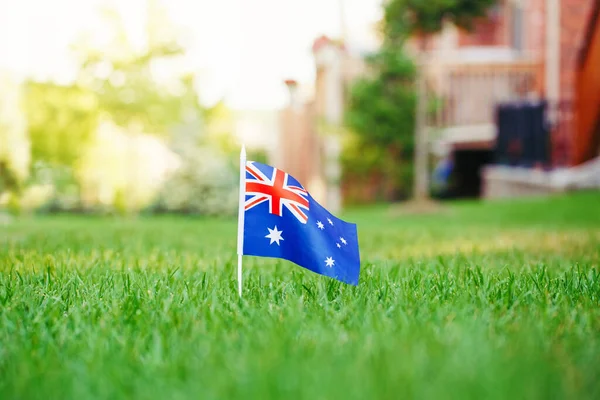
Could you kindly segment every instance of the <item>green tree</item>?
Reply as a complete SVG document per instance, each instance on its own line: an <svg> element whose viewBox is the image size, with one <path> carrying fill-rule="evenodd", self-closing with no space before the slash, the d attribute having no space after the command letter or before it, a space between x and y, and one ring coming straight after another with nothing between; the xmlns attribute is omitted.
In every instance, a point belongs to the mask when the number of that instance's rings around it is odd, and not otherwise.
<svg viewBox="0 0 600 400"><path fill-rule="evenodd" d="M375 188L375 197L403 197L408 193L410 180L406 181L413 149L414 116L415 98L413 85L415 70L413 62L399 49L385 47L379 52L367 60L373 74L358 80L351 86L348 107L345 117L346 123L355 136L347 144L342 160L346 177L362 178L381 187Z"/></svg>
<svg viewBox="0 0 600 400"><path fill-rule="evenodd" d="M382 146L389 146L402 147L409 150L412 145L412 135L406 134L413 130L414 92L413 84L415 73L415 66L409 57L400 51L384 48L381 52L369 58L368 63L375 73L371 76L356 80L351 89L349 103L349 111L346 116L346 121L350 128L369 141Z"/></svg>

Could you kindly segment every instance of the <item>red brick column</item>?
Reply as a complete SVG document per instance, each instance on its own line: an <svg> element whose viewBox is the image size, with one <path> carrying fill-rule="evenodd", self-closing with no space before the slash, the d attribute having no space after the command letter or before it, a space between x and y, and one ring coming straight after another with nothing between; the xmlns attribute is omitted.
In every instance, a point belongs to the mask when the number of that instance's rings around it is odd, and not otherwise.
<svg viewBox="0 0 600 400"><path fill-rule="evenodd" d="M575 84L578 54L583 45L585 32L595 0L561 0L560 18L561 22L560 38L560 97L565 100L573 100L575 93Z"/></svg>

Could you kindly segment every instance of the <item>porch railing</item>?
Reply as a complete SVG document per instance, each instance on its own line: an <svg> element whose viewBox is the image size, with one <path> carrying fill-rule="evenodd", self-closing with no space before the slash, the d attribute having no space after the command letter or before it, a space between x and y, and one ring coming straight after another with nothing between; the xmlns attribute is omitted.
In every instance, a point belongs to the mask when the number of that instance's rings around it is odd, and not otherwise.
<svg viewBox="0 0 600 400"><path fill-rule="evenodd" d="M524 97L529 93L538 92L540 81L540 69L539 64L527 62L504 62L500 63L471 63L447 65L443 69L439 93L432 94L441 101L428 117L428 126L443 127L467 125L489 124L494 122L494 111L497 103L509 101Z"/></svg>

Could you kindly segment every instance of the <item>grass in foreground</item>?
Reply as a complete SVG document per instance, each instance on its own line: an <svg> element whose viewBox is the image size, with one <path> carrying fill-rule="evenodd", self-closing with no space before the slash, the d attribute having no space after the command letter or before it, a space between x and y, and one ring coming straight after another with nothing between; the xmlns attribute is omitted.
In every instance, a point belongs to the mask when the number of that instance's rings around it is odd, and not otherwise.
<svg viewBox="0 0 600 400"><path fill-rule="evenodd" d="M558 198L526 200L512 203L456 204L444 215L391 218L386 208L357 211L344 216L358 223L363 267L360 286L350 287L308 272L287 262L246 257L243 300L237 297L235 277L235 221L165 217L123 220L61 216L20 220L0 228L0 399L68 399L301 398L305 399L438 398L600 398L600 193L590 193Z"/></svg>

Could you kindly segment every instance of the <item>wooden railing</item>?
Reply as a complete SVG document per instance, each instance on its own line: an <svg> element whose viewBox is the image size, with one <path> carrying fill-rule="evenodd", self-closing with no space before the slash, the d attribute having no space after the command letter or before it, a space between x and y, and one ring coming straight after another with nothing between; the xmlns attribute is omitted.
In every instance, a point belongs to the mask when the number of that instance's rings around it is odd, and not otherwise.
<svg viewBox="0 0 600 400"><path fill-rule="evenodd" d="M441 93L434 94L442 100L440 106L429 117L428 125L439 127L485 124L493 123L496 103L513 100L524 97L529 93L539 93L541 70L539 64L523 62L501 63L468 63L445 66L441 85L442 89Z"/></svg>

